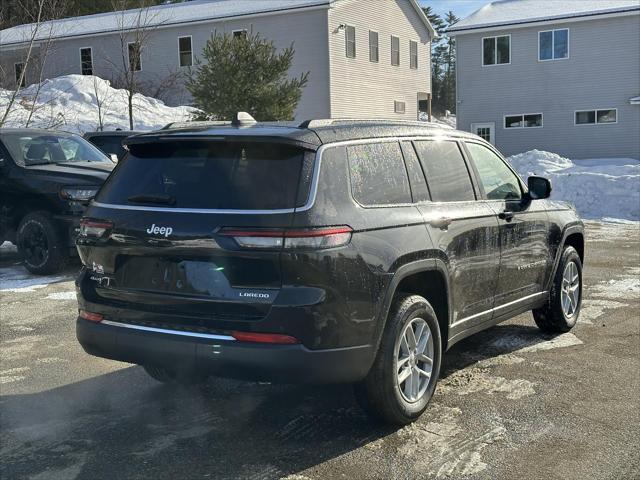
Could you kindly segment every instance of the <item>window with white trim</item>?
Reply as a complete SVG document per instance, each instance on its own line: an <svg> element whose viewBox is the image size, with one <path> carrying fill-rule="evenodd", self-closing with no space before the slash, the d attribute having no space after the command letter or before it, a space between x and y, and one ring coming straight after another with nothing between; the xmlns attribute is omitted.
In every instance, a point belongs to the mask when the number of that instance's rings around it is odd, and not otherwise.
<svg viewBox="0 0 640 480"><path fill-rule="evenodd" d="M504 35L506 36L487 37L483 38L483 66L497 65L502 64L510 64L510 35Z"/></svg>
<svg viewBox="0 0 640 480"><path fill-rule="evenodd" d="M370 62L377 63L379 62L379 36L378 32L373 31L369 31L369 44Z"/></svg>
<svg viewBox="0 0 640 480"><path fill-rule="evenodd" d="M356 48L355 31L355 27L347 25L345 28L345 37L346 53L346 57L351 58L356 58Z"/></svg>
<svg viewBox="0 0 640 480"><path fill-rule="evenodd" d="M391 66L400 66L400 41L399 37L391 36Z"/></svg>
<svg viewBox="0 0 640 480"><path fill-rule="evenodd" d="M129 67L131 71L141 71L141 48L139 42L129 42L128 45L128 53Z"/></svg>
<svg viewBox="0 0 640 480"><path fill-rule="evenodd" d="M608 124L617 123L617 109L596 109L592 110L575 111L575 124L578 125L601 124Z"/></svg>
<svg viewBox="0 0 640 480"><path fill-rule="evenodd" d="M179 67L188 67L193 65L192 36L187 36L178 38L179 54Z"/></svg>
<svg viewBox="0 0 640 480"><path fill-rule="evenodd" d="M538 38L539 52L539 60L542 61L562 59L568 58L569 54L569 29L555 29L557 30L541 31L540 30Z"/></svg>
<svg viewBox="0 0 640 480"><path fill-rule="evenodd" d="M93 75L92 49L91 47L87 47L83 48L80 48L80 53L81 75Z"/></svg>
<svg viewBox="0 0 640 480"><path fill-rule="evenodd" d="M397 113L402 114L406 113L406 102L402 101L394 101L394 112Z"/></svg>
<svg viewBox="0 0 640 480"><path fill-rule="evenodd" d="M504 118L504 129L523 128L539 128L543 126L543 113L534 113L532 114L526 114L506 115Z"/></svg>
<svg viewBox="0 0 640 480"><path fill-rule="evenodd" d="M23 77L22 75L23 71L25 67L25 66L24 62L19 62L14 64L15 81L16 85L17 86L21 87L25 87L26 85L26 72Z"/></svg>
<svg viewBox="0 0 640 480"><path fill-rule="evenodd" d="M241 29L237 30L234 30L232 33L234 39L246 39L247 37L247 30L245 29Z"/></svg>
<svg viewBox="0 0 640 480"><path fill-rule="evenodd" d="M410 41L410 68L413 69L418 69L418 43L415 41Z"/></svg>

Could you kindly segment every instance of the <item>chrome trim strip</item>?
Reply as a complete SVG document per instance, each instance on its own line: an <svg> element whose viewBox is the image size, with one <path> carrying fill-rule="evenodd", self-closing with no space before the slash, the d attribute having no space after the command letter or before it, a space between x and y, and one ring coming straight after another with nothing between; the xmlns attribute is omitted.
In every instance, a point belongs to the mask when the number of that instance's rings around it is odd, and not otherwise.
<svg viewBox="0 0 640 480"><path fill-rule="evenodd" d="M494 313L502 309L507 308L511 306L517 305L519 303L534 299L536 297L542 296L548 294L548 291L542 291L507 303L494 308L489 309L484 311L459 320L450 326L456 326L464 323L479 317L486 315L490 313Z"/></svg>
<svg viewBox="0 0 640 480"><path fill-rule="evenodd" d="M92 201L91 206L110 209L123 210L149 211L156 212L183 213L214 214L251 214L255 215L272 214L283 214L294 213L295 209L259 210L216 209L197 209L181 208L153 207L132 205L108 204Z"/></svg>
<svg viewBox="0 0 640 480"><path fill-rule="evenodd" d="M130 329L144 331L174 335L210 339L214 340L237 341L234 337L226 335L208 334L173 330L128 324L106 320L102 320L101 324Z"/></svg>

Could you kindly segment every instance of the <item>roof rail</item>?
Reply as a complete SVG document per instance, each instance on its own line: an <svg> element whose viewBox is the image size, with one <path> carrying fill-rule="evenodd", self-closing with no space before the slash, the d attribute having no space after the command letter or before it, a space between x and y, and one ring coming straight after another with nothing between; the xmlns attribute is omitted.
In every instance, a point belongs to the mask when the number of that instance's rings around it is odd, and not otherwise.
<svg viewBox="0 0 640 480"><path fill-rule="evenodd" d="M161 130L175 129L184 128L194 128L211 127L220 126L231 125L231 121L183 121L179 122L173 122L168 124L164 126Z"/></svg>
<svg viewBox="0 0 640 480"><path fill-rule="evenodd" d="M335 119L312 119L306 120L299 124L297 128L307 128L311 129L315 128L328 127L333 125L356 124L378 124L411 125L429 127L442 127L440 125L430 122L415 120L383 119L385 118L339 118Z"/></svg>

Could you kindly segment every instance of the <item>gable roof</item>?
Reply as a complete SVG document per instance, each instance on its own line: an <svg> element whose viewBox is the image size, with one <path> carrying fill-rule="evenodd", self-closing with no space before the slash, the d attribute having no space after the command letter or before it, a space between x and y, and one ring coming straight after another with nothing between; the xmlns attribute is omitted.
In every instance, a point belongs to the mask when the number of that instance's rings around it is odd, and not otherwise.
<svg viewBox="0 0 640 480"><path fill-rule="evenodd" d="M150 27L170 26L203 21L282 12L310 8L328 8L334 3L341 0L193 0L180 3L158 5L147 8L141 14L141 9L136 9L65 18L41 23L35 40L57 39L95 35L119 31L123 29L132 28L141 23ZM0 31L0 47L9 46L17 46L30 40L35 24L26 24L13 27ZM416 0L408 0L429 31L431 37L438 36Z"/></svg>
<svg viewBox="0 0 640 480"><path fill-rule="evenodd" d="M474 30L508 26L526 26L531 23L543 22L564 19L581 18L607 14L622 13L640 13L640 0L557 0L551 1L531 0L497 0L484 6L447 30L452 33L461 33Z"/></svg>
<svg viewBox="0 0 640 480"><path fill-rule="evenodd" d="M141 14L141 9L136 9L65 18L41 23L36 41L48 39L51 31L51 38L65 38L114 32L126 28L132 28L141 23L150 27L177 25L187 23L285 11L316 7L329 6L333 0L195 0L179 3L158 5L147 8ZM25 24L0 31L0 46L24 43L30 39L34 24Z"/></svg>

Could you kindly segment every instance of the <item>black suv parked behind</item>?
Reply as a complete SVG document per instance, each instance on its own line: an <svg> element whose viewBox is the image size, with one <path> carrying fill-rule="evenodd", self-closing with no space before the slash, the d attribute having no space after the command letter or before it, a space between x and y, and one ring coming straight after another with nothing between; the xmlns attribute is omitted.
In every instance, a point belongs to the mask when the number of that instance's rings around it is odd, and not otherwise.
<svg viewBox="0 0 640 480"><path fill-rule="evenodd" d="M568 204L546 200L552 188L546 179L531 176L526 186L491 145L471 134L421 123L374 121L309 121L297 126L255 124L241 114L232 125L164 130L127 139L129 154L103 186L83 220L77 246L85 267L76 281L80 308L76 335L87 353L142 365L151 376L161 381L196 382L211 374L295 382L354 382L358 399L368 411L396 425L411 422L423 412L434 392L444 351L463 338L523 312L533 310L536 323L545 331L567 331L574 326L580 310L584 226Z"/></svg>
<svg viewBox="0 0 640 480"><path fill-rule="evenodd" d="M31 129L0 129L0 243L7 240L16 244L27 269L33 273L44 274L54 273L62 268L69 257L76 254L75 243L76 232L84 209L111 171L115 164L95 147L78 136L70 133Z"/></svg>
<svg viewBox="0 0 640 480"><path fill-rule="evenodd" d="M91 143L116 162L123 159L126 153L123 143L125 139L140 132L128 130L116 130L114 131L106 131L88 132L83 135L83 138Z"/></svg>

